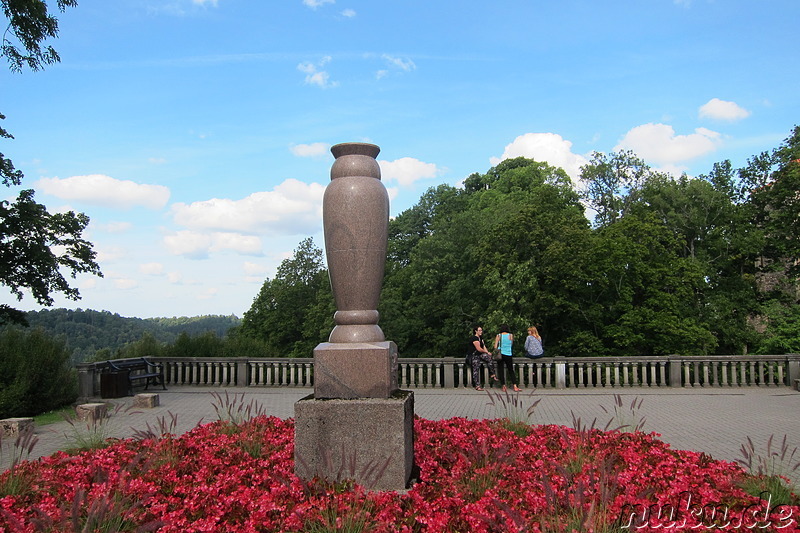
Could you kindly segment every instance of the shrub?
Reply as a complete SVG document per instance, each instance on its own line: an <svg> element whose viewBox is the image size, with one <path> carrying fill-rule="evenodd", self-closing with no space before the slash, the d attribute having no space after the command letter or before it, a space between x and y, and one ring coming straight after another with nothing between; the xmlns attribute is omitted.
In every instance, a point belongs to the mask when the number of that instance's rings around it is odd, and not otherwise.
<svg viewBox="0 0 800 533"><path fill-rule="evenodd" d="M0 331L0 418L32 416L62 407L75 401L78 393L77 374L70 364L70 353L65 343L46 334L42 329L24 330L18 327L9 327Z"/></svg>

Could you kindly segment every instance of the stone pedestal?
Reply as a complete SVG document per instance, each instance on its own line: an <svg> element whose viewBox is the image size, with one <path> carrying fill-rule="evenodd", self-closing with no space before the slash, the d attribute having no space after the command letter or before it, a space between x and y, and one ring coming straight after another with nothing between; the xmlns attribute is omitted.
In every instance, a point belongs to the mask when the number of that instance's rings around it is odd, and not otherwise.
<svg viewBox="0 0 800 533"><path fill-rule="evenodd" d="M9 418L0 420L0 433L4 437L16 437L26 431L32 431L34 427L34 422L33 418L23 417L17 418Z"/></svg>
<svg viewBox="0 0 800 533"><path fill-rule="evenodd" d="M313 395L305 398L295 404L295 471L300 478L309 479L318 476L331 481L351 479L368 489L377 491L400 490L407 488L412 474L413 462L413 428L414 406L413 392L397 390L388 398L336 399L315 399Z"/></svg>
<svg viewBox="0 0 800 533"><path fill-rule="evenodd" d="M153 408L159 406L159 400L160 402L159 394L155 393L139 393L134 396L133 406L137 408Z"/></svg>
<svg viewBox="0 0 800 533"><path fill-rule="evenodd" d="M79 420L90 421L98 421L106 417L107 417L107 407L105 403L88 403L84 404L76 405L76 416Z"/></svg>
<svg viewBox="0 0 800 533"><path fill-rule="evenodd" d="M321 343L314 349L314 398L321 399L389 398L398 388L398 356L397 347L393 341L369 343Z"/></svg>

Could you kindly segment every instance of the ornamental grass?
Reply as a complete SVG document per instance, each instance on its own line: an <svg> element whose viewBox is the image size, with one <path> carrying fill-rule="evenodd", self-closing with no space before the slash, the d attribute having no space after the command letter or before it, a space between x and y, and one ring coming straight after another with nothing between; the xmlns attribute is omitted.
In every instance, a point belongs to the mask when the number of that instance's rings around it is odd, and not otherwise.
<svg viewBox="0 0 800 533"><path fill-rule="evenodd" d="M109 440L105 447L71 454L62 452L34 461L22 461L0 476L0 532L223 532L351 532L520 532L721 531L799 531L800 506L793 491L778 502L768 493L750 494L741 487L757 477L735 463L716 460L702 453L672 449L654 433L529 424L520 421L452 419L437 421L416 418L414 452L419 474L406 492L369 492L351 481L300 480L294 475L293 446L294 421L259 414L245 420L220 420L202 425L182 435L169 434L167 421L128 440ZM778 475L773 478L787 487L789 480Z"/></svg>

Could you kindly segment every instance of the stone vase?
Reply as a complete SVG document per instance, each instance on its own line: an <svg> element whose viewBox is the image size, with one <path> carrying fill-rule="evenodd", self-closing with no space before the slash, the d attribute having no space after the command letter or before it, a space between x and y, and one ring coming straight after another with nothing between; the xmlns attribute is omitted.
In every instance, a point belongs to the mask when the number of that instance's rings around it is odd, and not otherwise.
<svg viewBox="0 0 800 533"><path fill-rule="evenodd" d="M337 310L334 316L335 326L330 335L329 343L359 343L384 341L385 337L378 324L379 315L377 310L384 273L388 234L389 200L387 192L380 178L380 168L375 158L381 150L378 146L365 143L345 143L332 146L331 151L336 159L331 169L331 182L326 189L323 200L324 237L330 280Z"/></svg>

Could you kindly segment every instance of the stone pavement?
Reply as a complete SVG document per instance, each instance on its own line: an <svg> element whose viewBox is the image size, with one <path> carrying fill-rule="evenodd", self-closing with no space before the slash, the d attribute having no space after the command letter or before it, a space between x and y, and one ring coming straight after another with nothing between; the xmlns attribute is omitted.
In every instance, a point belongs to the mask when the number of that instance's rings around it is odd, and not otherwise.
<svg viewBox="0 0 800 533"><path fill-rule="evenodd" d="M793 464L800 462L800 393L787 387L708 389L700 388L670 389L628 388L615 389L523 390L521 394L498 397L522 405L522 412L536 400L541 400L529 419L530 423L572 426L577 418L585 426L605 427L612 418L616 394L621 396L624 412L630 413L629 406L635 400L642 403L631 420L645 418L644 431L657 433L674 448L705 452L716 459L732 461L742 458L741 447L750 436L759 453L765 454L768 436L774 435L773 449L778 448L785 434L790 449L798 448ZM111 408L106 430L110 437L126 438L148 427L157 430L160 422L170 423L174 415L178 421L171 433L180 434L202 423L218 420L214 406L235 398L239 405L255 402L268 414L284 418L294 417L294 402L312 393L311 388L206 388L173 386L166 390L150 390L159 394L160 406L153 408L132 408L133 397L110 400L116 407ZM472 419L502 417L506 413L494 391L480 392L470 389L415 389L415 415L429 419L460 417ZM46 456L68 447L74 440L74 429L65 421L36 428L37 443L29 459ZM7 470L13 453L12 438L4 438L0 469ZM800 483L800 470L791 477ZM217 393L224 402L216 401L213 393ZM496 398L494 406L490 401L490 395Z"/></svg>

